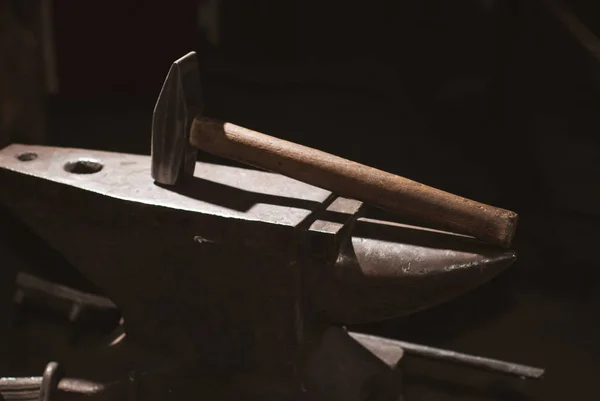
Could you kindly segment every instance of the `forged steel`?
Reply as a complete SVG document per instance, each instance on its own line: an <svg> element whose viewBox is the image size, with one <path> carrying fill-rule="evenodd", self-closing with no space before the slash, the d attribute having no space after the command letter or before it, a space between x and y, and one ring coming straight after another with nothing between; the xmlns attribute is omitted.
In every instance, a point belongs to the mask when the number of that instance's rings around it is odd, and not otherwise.
<svg viewBox="0 0 600 401"><path fill-rule="evenodd" d="M271 382L297 380L307 357L316 351L330 325L365 322L405 315L445 302L490 280L515 261L515 252L484 244L470 237L361 217L362 203L336 196L328 191L277 174L198 162L186 185L175 187L157 186L149 175L151 157L89 150L13 145L0 150L0 200L39 236L57 250L110 298L122 313L129 344L166 355L171 359L215 370L270 378ZM353 367L371 366L357 362Z"/></svg>

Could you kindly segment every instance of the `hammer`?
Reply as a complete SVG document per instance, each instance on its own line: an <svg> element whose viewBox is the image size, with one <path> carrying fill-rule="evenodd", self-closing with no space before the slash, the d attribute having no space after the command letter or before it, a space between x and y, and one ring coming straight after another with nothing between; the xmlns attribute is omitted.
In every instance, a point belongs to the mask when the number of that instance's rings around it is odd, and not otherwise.
<svg viewBox="0 0 600 401"><path fill-rule="evenodd" d="M153 113L152 132L152 176L158 185L172 186L185 176L193 176L198 149L220 156L273 172L334 192L341 196L356 199L433 227L471 236L486 242L508 248L512 241L519 216L514 212L484 204L462 197L371 167L318 150L261 133L230 123L208 118L202 115L201 85L197 57L193 51L173 63L164 82Z"/></svg>

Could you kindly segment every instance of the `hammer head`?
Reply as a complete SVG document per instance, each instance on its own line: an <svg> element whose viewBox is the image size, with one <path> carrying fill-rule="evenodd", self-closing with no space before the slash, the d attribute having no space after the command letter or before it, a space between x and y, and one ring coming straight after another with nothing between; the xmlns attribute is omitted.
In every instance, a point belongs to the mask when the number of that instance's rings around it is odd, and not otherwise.
<svg viewBox="0 0 600 401"><path fill-rule="evenodd" d="M197 149L190 144L189 138L192 121L202 110L200 79L197 58L195 52L190 52L173 63L164 82L153 112L151 153L152 165L151 173L154 180L158 183L164 185L175 185L182 176L193 176L197 154Z"/></svg>

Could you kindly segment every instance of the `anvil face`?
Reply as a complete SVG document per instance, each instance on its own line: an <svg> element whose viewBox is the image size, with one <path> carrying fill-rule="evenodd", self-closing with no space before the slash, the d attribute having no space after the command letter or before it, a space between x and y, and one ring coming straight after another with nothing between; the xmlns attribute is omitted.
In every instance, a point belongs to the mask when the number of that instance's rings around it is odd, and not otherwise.
<svg viewBox="0 0 600 401"><path fill-rule="evenodd" d="M386 222L359 218L360 203L337 197L327 191L272 173L201 163L196 163L195 178L174 190L155 185L150 175L151 157L85 150L13 145L0 151L0 201L109 296L123 313L128 337L139 344L216 365L284 374L293 370L300 345L314 334L310 331L324 323L352 323L379 320L408 314L451 299L491 279L515 260L514 252L487 246L467 237Z"/></svg>

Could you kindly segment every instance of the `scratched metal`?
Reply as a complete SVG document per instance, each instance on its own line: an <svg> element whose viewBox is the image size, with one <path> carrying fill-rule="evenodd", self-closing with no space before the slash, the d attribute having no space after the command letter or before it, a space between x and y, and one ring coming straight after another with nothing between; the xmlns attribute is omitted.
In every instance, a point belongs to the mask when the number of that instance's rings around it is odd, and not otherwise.
<svg viewBox="0 0 600 401"><path fill-rule="evenodd" d="M114 395L108 392L113 389L105 384L83 379L63 378L52 389L53 395L52 399L60 400L73 399L98 399L115 400ZM43 394L41 394L43 379L42 377L0 377L0 394L5 401L42 401ZM67 396L72 394L72 398Z"/></svg>
<svg viewBox="0 0 600 401"><path fill-rule="evenodd" d="M448 350L440 349L418 344L401 341L365 334L348 332L350 336L362 344L373 344L372 348L381 348L387 350L399 349L404 353L424 358L476 369L518 377L522 379L541 379L545 373L544 369L500 360L471 355Z"/></svg>
<svg viewBox="0 0 600 401"><path fill-rule="evenodd" d="M471 238L388 222L348 218L362 208L351 201L338 222L329 219L326 212L339 213L329 192L276 174L197 162L195 178L175 188L158 187L150 177L150 157L84 150L12 145L0 151L0 201L108 295L123 313L128 339L145 347L162 349L181 358L193 358L211 364L285 375L293 371L299 345L314 326L314 319L325 319L327 323L349 323L373 321L408 314L445 302L490 280L515 260L514 252L488 246ZM316 219L320 220L317 235L336 235L328 248L339 253L336 258L316 257L302 246L302 231L310 230ZM18 157L35 153L37 157Z"/></svg>
<svg viewBox="0 0 600 401"><path fill-rule="evenodd" d="M195 53L191 52L174 62L171 67L164 82L153 112L152 131L152 176L157 182L167 185L174 185L180 178L180 174L193 176L198 151L190 144L189 137L193 118L202 111L202 103L199 71Z"/></svg>
<svg viewBox="0 0 600 401"><path fill-rule="evenodd" d="M130 201L194 212L201 212L226 217L292 226L298 225L311 214L313 210L330 196L331 192L276 174L248 169L244 169L199 162L196 165L194 177L180 192L164 189L154 183L149 173L151 168L151 160L146 156L98 151L12 144L0 151L0 164L1 168L69 185L108 196ZM104 167L98 172L93 174L74 174L66 171L64 167L67 162L92 161L100 164ZM254 199L255 203L246 203L234 198L244 191ZM36 154L35 160L21 161L18 157L23 154ZM230 194L233 199L213 199L216 191L225 195Z"/></svg>
<svg viewBox="0 0 600 401"><path fill-rule="evenodd" d="M314 305L335 322L358 323L387 319L405 315L443 303L487 282L516 261L516 252L490 246L468 237L391 222L361 218L356 222L351 238L342 248L336 262L327 268L309 270L312 275Z"/></svg>
<svg viewBox="0 0 600 401"><path fill-rule="evenodd" d="M195 178L176 188L167 188L156 185L150 177L150 157L73 149L61 149L36 146L12 145L0 151L0 200L41 238L58 251L96 285L118 306L124 317L126 331L130 340L145 347L230 368L250 367L259 371L291 372L298 343L302 336L302 313L299 281L301 265L296 262L298 232L297 228L332 196L329 192L279 175L252 170L198 163ZM36 154L38 157L18 157L24 154ZM75 170L72 164L84 160Z"/></svg>

